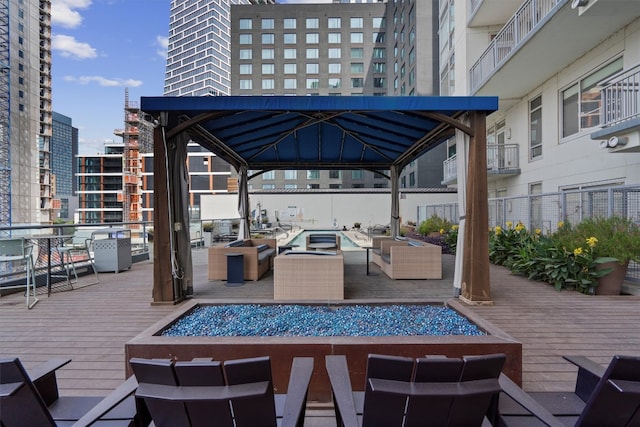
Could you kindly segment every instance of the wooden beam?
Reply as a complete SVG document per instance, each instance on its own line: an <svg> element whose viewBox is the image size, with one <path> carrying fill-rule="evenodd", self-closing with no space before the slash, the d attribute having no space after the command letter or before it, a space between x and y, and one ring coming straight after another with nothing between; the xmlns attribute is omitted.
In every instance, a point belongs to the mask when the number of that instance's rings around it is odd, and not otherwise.
<svg viewBox="0 0 640 427"><path fill-rule="evenodd" d="M153 279L152 304L161 304L174 303L173 279L171 269L171 256L169 216L169 203L167 191L166 158L162 129L158 126L154 131L154 213L153 217L154 227L154 245L153 256L154 264Z"/></svg>
<svg viewBox="0 0 640 427"><path fill-rule="evenodd" d="M470 111L470 125L474 135L470 137L466 196L465 227L462 284L460 299L469 304L492 304L490 293L489 260L488 240L489 236L488 227L487 153L486 134L486 112Z"/></svg>

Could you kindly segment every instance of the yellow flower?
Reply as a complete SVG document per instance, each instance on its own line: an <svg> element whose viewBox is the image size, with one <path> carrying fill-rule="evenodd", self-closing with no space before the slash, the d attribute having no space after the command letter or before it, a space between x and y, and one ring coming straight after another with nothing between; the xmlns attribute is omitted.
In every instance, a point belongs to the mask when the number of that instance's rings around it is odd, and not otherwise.
<svg viewBox="0 0 640 427"><path fill-rule="evenodd" d="M577 256L581 254L582 254L583 250L582 247L577 247L579 248L575 248L573 252L575 256Z"/></svg>
<svg viewBox="0 0 640 427"><path fill-rule="evenodd" d="M541 234L541 230L540 228L536 228L534 231L536 235L540 235Z"/></svg>
<svg viewBox="0 0 640 427"><path fill-rule="evenodd" d="M515 230L519 232L523 230L524 228L525 230L525 227L520 221L516 226Z"/></svg>
<svg viewBox="0 0 640 427"><path fill-rule="evenodd" d="M459 226L457 225L452 225L451 230L454 231L458 230Z"/></svg>
<svg viewBox="0 0 640 427"><path fill-rule="evenodd" d="M594 237L591 237L586 239L586 244L587 242L588 246L592 248L595 247L598 241L598 239Z"/></svg>
<svg viewBox="0 0 640 427"><path fill-rule="evenodd" d="M440 234L445 234L445 230L442 228L439 230Z"/></svg>
<svg viewBox="0 0 640 427"><path fill-rule="evenodd" d="M564 226L564 222L563 221L559 221L557 225L558 228L562 228Z"/></svg>
<svg viewBox="0 0 640 427"><path fill-rule="evenodd" d="M497 235L501 234L502 230L503 229L499 226L496 226L494 230L495 234Z"/></svg>
<svg viewBox="0 0 640 427"><path fill-rule="evenodd" d="M506 227L509 229L511 229L513 225L514 224L510 221L507 221L506 223Z"/></svg>

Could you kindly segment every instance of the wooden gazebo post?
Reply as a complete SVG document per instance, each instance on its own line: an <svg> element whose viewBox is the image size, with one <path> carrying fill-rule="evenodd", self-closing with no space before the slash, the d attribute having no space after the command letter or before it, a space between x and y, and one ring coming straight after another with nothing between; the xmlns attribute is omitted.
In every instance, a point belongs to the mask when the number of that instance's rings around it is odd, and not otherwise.
<svg viewBox="0 0 640 427"><path fill-rule="evenodd" d="M486 126L486 112L470 111L469 115L472 132L470 136L466 193L465 228L462 278L460 299L469 304L492 304L490 289L488 237L488 196L486 167L487 163Z"/></svg>

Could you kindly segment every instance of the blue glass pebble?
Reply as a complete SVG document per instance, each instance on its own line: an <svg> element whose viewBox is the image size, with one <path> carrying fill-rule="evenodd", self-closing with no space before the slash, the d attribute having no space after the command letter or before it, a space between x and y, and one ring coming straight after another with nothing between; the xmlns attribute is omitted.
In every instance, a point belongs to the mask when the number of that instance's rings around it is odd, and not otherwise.
<svg viewBox="0 0 640 427"><path fill-rule="evenodd" d="M455 335L476 336L487 334L454 310L443 306L423 305L355 305L333 306L285 304L279 305L241 304L239 305L221 305L199 306L162 332L163 336L307 336L436 336Z"/></svg>

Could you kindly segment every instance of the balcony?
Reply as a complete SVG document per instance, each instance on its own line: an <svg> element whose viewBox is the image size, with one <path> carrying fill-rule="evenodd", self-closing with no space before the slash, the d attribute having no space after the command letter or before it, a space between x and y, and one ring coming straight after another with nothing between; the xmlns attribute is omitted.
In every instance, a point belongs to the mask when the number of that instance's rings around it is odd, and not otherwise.
<svg viewBox="0 0 640 427"><path fill-rule="evenodd" d="M591 140L601 140L601 147L611 152L619 153L640 152L640 63L634 67L616 76L606 82L602 82L600 112L600 118L601 128L591 134Z"/></svg>
<svg viewBox="0 0 640 427"><path fill-rule="evenodd" d="M509 102L516 102L528 93L595 47L602 41L638 17L637 3L617 0L591 0L587 6L572 9L569 0L526 0L500 31L470 70L470 95L492 95L501 97L501 108L508 106Z"/></svg>
<svg viewBox="0 0 640 427"><path fill-rule="evenodd" d="M469 19L467 23L468 27L477 27L501 25L508 21L521 4L523 0L468 0Z"/></svg>
<svg viewBox="0 0 640 427"><path fill-rule="evenodd" d="M489 144L487 147L487 173L489 181L508 176L515 176L521 173L519 166L519 144ZM457 184L457 158L454 154L443 162L443 179L441 183L444 185Z"/></svg>

